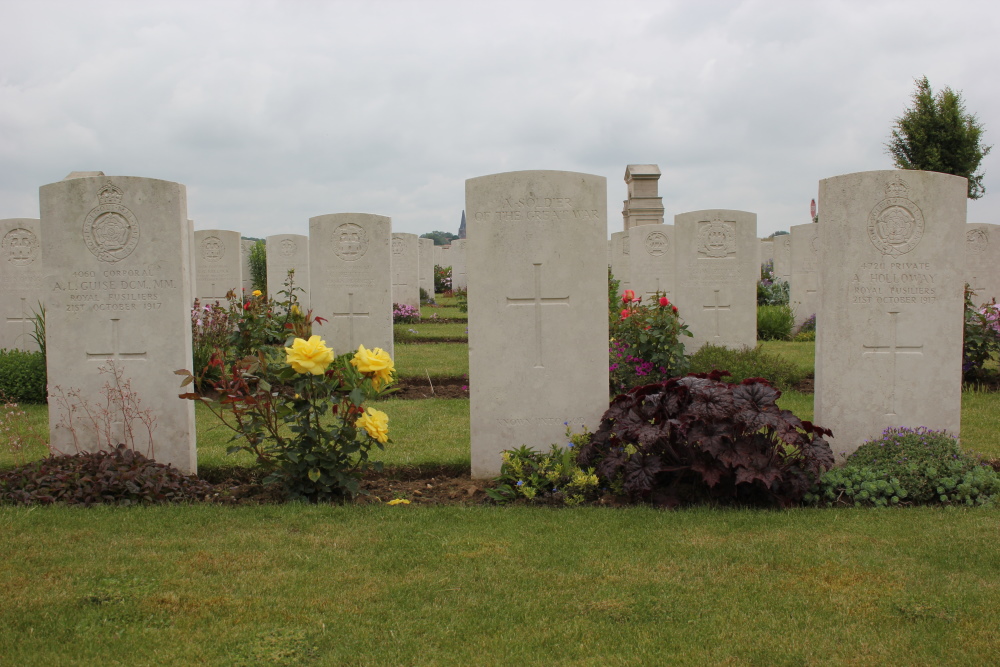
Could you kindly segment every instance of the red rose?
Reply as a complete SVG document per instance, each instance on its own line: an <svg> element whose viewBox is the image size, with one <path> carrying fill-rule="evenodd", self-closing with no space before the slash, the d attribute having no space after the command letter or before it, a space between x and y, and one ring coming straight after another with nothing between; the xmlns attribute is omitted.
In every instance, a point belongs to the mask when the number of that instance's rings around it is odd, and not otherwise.
<svg viewBox="0 0 1000 667"><path fill-rule="evenodd" d="M623 294L622 299L623 303L629 303L635 299L635 295L633 290L625 290Z"/></svg>
<svg viewBox="0 0 1000 667"><path fill-rule="evenodd" d="M672 309L675 314L679 311L678 310L676 306L672 306Z"/></svg>
<svg viewBox="0 0 1000 667"><path fill-rule="evenodd" d="M659 300L659 304L661 307L665 307L670 305L670 301L665 297L660 297Z"/></svg>
<svg viewBox="0 0 1000 667"><path fill-rule="evenodd" d="M621 320L623 320L629 317L630 313L631 312L627 309L623 309L621 312Z"/></svg>

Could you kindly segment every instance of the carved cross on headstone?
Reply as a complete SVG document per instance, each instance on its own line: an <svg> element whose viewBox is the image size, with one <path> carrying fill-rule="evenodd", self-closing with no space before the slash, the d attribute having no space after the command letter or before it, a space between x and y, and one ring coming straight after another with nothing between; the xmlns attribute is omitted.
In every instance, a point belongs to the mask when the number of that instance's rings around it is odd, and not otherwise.
<svg viewBox="0 0 1000 667"><path fill-rule="evenodd" d="M570 297L568 295L563 297L543 297L541 282L541 263L534 263L534 295L530 297L506 297L507 306L533 306L535 310L535 347L536 359L535 368L543 368L543 351L542 314L541 307L549 305L564 305L569 306Z"/></svg>
<svg viewBox="0 0 1000 667"><path fill-rule="evenodd" d="M714 304L703 306L703 310L713 310L715 314L715 338L721 338L720 319L720 310L731 311L731 304L724 305L720 305L720 290L714 290Z"/></svg>
<svg viewBox="0 0 1000 667"><path fill-rule="evenodd" d="M407 287L409 283L404 280L401 274L402 272L402 267L397 267L395 271L395 276L394 280L392 284L393 288L400 287Z"/></svg>
<svg viewBox="0 0 1000 667"><path fill-rule="evenodd" d="M20 300L20 312L18 317L7 317L6 321L8 325L20 326L20 333L14 338L14 345L23 345L23 349L27 349L26 342L29 336L29 323L33 321L34 317L27 315L26 298L23 296Z"/></svg>
<svg viewBox="0 0 1000 667"><path fill-rule="evenodd" d="M657 293L659 293L669 296L672 292L668 290L664 290L661 286L661 280L660 276L656 276L656 286L655 290L644 292L645 296L651 299L656 297Z"/></svg>
<svg viewBox="0 0 1000 667"><path fill-rule="evenodd" d="M343 317L348 318L349 342L351 350L356 349L356 344L354 322L354 318L369 318L370 312L355 312L353 300L354 292L348 292L348 305L347 312L336 312L332 313L332 318Z"/></svg>
<svg viewBox="0 0 1000 667"><path fill-rule="evenodd" d="M922 355L923 344L905 346L897 344L898 326L897 316L900 311L888 311L891 320L889 345L863 345L863 356L885 354L889 355L892 386L889 398L889 411L885 415L890 416L896 415L896 359L898 354L909 354Z"/></svg>
<svg viewBox="0 0 1000 667"><path fill-rule="evenodd" d="M116 318L111 318L111 350L99 352L86 352L87 360L112 360L116 361L133 360L145 361L147 356L147 351L134 351L126 352L121 349L121 344L119 328L119 324L120 320Z"/></svg>

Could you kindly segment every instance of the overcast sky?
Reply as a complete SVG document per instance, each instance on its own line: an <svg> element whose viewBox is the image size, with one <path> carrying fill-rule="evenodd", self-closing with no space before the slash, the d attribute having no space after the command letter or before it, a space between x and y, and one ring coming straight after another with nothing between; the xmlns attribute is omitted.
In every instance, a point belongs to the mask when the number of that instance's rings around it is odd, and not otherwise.
<svg viewBox="0 0 1000 667"><path fill-rule="evenodd" d="M394 232L458 231L466 178L511 170L550 169L594 173L608 178L608 233L621 230L625 166L631 163L657 163L668 223L676 213L707 208L731 208L757 212L759 237L806 221L819 179L845 173L893 167L883 148L894 119L909 105L915 78L927 74L934 89L952 86L984 124L986 144L1000 143L1000 3L923 1L567 2L380 2L369 0L346 2L141 2L0 0L0 217L38 217L38 187L78 170L175 180L187 186L189 213L197 229L223 228L258 237L279 233L308 233L308 217L331 212L368 212L392 217ZM986 197L969 205L969 221L1000 223L1000 155L1000 148L984 160Z"/></svg>

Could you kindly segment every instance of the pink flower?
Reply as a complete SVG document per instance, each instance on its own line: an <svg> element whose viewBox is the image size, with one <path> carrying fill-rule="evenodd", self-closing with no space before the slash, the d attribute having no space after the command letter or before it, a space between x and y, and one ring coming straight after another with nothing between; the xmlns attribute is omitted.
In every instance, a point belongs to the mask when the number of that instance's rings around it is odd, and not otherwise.
<svg viewBox="0 0 1000 667"><path fill-rule="evenodd" d="M620 314L621 320L624 320L628 318L631 312L627 309L623 309Z"/></svg>
<svg viewBox="0 0 1000 667"><path fill-rule="evenodd" d="M635 295L633 290L625 290L623 294L622 299L623 303L629 303L635 299Z"/></svg>
<svg viewBox="0 0 1000 667"><path fill-rule="evenodd" d="M661 307L665 307L670 305L670 301L665 297L660 297L659 300L659 304Z"/></svg>

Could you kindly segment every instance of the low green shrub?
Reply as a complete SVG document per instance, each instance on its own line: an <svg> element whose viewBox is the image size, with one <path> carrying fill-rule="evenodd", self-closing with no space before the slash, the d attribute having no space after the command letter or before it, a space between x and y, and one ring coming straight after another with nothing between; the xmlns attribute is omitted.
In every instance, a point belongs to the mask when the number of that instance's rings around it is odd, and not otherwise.
<svg viewBox="0 0 1000 667"><path fill-rule="evenodd" d="M757 339L762 340L790 340L794 323L794 314L789 305L763 305L757 307Z"/></svg>
<svg viewBox="0 0 1000 667"><path fill-rule="evenodd" d="M781 356L765 352L761 347L734 349L711 345L705 345L690 358L690 371L694 373L708 373L714 371L729 371L732 382L740 382L749 378L759 377L764 378L783 391L791 389L805 377L804 372L794 364Z"/></svg>
<svg viewBox="0 0 1000 667"><path fill-rule="evenodd" d="M809 331L799 331L793 338L793 342L812 342L816 340L816 330L811 330Z"/></svg>
<svg viewBox="0 0 1000 667"><path fill-rule="evenodd" d="M774 273L774 260L769 260L761 265L761 272L757 287L757 302L759 306L766 305L789 305L790 287L789 283L783 280Z"/></svg>
<svg viewBox="0 0 1000 667"><path fill-rule="evenodd" d="M47 385L46 362L44 354L40 352L27 352L15 349L10 350L0 349L0 393L12 400L28 403L45 403L47 396Z"/></svg>
<svg viewBox="0 0 1000 667"><path fill-rule="evenodd" d="M954 437L944 432L920 428L891 427L880 438L867 442L847 458L846 465L826 472L806 497L807 502L830 505L841 504L884 506L902 504L944 504L989 505L1000 491L1000 476L990 467L962 450Z"/></svg>
<svg viewBox="0 0 1000 667"><path fill-rule="evenodd" d="M596 498L599 481L592 468L583 469L577 464L575 447L587 444L592 434L585 433L572 436L566 448L553 444L549 453L541 453L524 446L514 450L507 450L502 453L501 475L496 480L497 488L485 490L489 497L500 504L524 498L533 503L576 505Z"/></svg>

